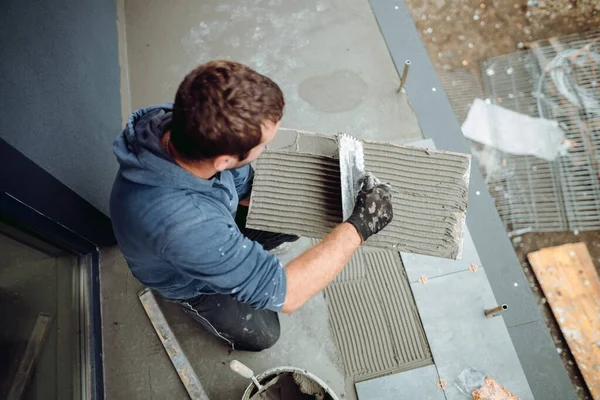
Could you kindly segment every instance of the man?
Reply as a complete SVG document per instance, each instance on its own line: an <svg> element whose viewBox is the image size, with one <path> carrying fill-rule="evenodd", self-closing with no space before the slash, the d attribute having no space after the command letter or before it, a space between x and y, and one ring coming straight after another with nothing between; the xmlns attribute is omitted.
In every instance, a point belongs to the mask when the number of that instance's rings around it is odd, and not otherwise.
<svg viewBox="0 0 600 400"><path fill-rule="evenodd" d="M250 165L275 137L284 109L283 95L279 87L270 79L241 64L227 61L215 61L200 66L186 76L178 89L174 103L149 107L133 112L122 134L117 137L114 148L120 167L111 195L110 208L115 234L134 277L166 299L180 303L185 311L209 331L223 340L234 349L260 351L273 345L280 336L278 312L291 313L324 288L340 272L363 241L385 227L392 219L390 188L369 175L358 195L354 214L335 229L320 243L283 267L275 255L267 252L283 242L298 239L292 236L253 231L236 225L235 216L239 205L247 205L252 185L253 171Z"/></svg>

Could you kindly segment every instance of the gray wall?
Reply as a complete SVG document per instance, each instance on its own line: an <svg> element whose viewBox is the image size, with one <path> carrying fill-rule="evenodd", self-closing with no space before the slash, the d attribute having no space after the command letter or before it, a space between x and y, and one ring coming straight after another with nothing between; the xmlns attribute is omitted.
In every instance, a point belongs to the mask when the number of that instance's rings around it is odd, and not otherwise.
<svg viewBox="0 0 600 400"><path fill-rule="evenodd" d="M45 1L23 0L4 0L0 18L1 56L0 79L0 137L5 140L107 215L110 190L117 166L112 150L112 141L121 129L120 84L115 0L57 0Z"/></svg>

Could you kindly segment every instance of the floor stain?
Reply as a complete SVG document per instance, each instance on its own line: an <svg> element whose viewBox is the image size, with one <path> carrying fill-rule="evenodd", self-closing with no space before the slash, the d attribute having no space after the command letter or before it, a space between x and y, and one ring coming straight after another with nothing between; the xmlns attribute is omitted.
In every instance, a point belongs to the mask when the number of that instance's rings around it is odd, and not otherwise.
<svg viewBox="0 0 600 400"><path fill-rule="evenodd" d="M328 113L338 113L348 111L356 108L361 103L368 93L368 85L359 74L349 70L342 69L326 75L312 77L303 81L299 86L299 94L302 99L320 111Z"/></svg>

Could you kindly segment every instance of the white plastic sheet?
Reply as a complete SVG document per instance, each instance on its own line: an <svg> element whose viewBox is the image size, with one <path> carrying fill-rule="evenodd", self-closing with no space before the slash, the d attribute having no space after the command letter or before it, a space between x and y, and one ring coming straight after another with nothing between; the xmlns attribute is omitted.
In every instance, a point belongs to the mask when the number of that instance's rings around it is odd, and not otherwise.
<svg viewBox="0 0 600 400"><path fill-rule="evenodd" d="M462 126L463 135L467 138L510 154L519 155L532 155L552 162L557 156L566 154L569 144L557 122L552 120L531 117L493 104L487 104L483 99L475 99Z"/></svg>

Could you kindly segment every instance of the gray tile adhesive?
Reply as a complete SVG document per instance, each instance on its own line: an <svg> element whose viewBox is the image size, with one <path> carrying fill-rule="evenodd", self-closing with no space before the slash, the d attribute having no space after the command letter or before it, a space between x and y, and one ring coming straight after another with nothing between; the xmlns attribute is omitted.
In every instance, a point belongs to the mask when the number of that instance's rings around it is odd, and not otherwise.
<svg viewBox="0 0 600 400"><path fill-rule="evenodd" d="M371 249L362 247L362 251L356 254L361 260L355 258L325 291L328 304L332 332L342 358L346 375L360 381L392 373L400 372L433 364L430 351L408 280L404 273L398 252L390 250Z"/></svg>
<svg viewBox="0 0 600 400"><path fill-rule="evenodd" d="M246 224L250 228L273 232L295 234L306 237L321 238L342 222L342 212L339 167L338 159L310 154L299 154L281 151L266 151L257 161L250 208Z"/></svg>
<svg viewBox="0 0 600 400"><path fill-rule="evenodd" d="M370 246L396 247L402 251L453 259L458 259L462 248L464 222L466 214L470 165L470 155L378 142L364 142L365 171L372 173L384 182L392 184L394 220L383 231L368 240Z"/></svg>
<svg viewBox="0 0 600 400"><path fill-rule="evenodd" d="M363 141L365 171L374 173L380 180L391 183L393 191L394 220L387 228L367 241L370 246L395 248L401 251L454 259L460 256L466 210L470 163L470 155L369 141ZM288 144L277 150L267 150L257 161L255 168L256 172L247 224L251 228L317 238L322 238L342 221L342 186L338 145L339 137L295 131L286 131L282 140Z"/></svg>

